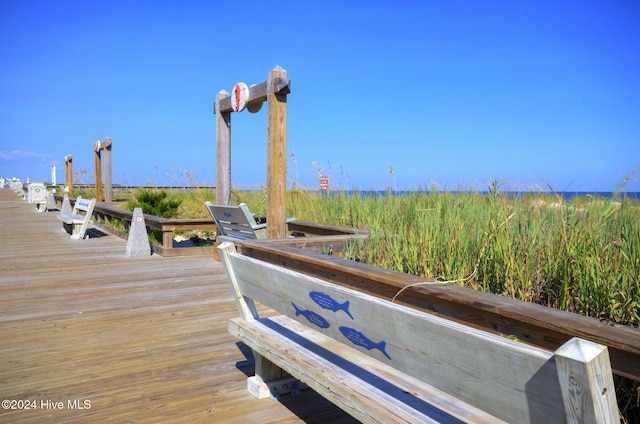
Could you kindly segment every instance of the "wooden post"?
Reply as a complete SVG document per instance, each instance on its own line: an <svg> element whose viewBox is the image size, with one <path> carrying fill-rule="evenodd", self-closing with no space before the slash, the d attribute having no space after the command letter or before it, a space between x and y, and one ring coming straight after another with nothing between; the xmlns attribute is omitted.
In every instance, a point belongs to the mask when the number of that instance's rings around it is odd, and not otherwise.
<svg viewBox="0 0 640 424"><path fill-rule="evenodd" d="M606 346L574 337L559 348L555 353L558 375L568 423L620 423L608 350Z"/></svg>
<svg viewBox="0 0 640 424"><path fill-rule="evenodd" d="M100 141L96 140L94 143L94 153L95 175L95 179L96 201L101 203L103 199L102 186L102 171L100 151Z"/></svg>
<svg viewBox="0 0 640 424"><path fill-rule="evenodd" d="M111 202L113 197L112 174L112 140L108 137L106 137L101 145L101 149L103 149L105 153L104 157L105 161L104 166L105 182L105 202Z"/></svg>
<svg viewBox="0 0 640 424"><path fill-rule="evenodd" d="M284 238L286 234L286 159L287 155L286 148L286 94L276 93L275 78L287 78L287 71L277 66L269 72L267 83L267 238Z"/></svg>
<svg viewBox="0 0 640 424"><path fill-rule="evenodd" d="M69 192L73 190L73 180L72 159L72 155L70 154L64 157L65 169L65 191Z"/></svg>
<svg viewBox="0 0 640 424"><path fill-rule="evenodd" d="M216 119L216 139L217 143L216 150L216 204L223 205L230 205L231 189L231 152L230 148L231 124L231 111L221 111L220 104L221 99L228 97L230 95L225 90L221 90L216 97L215 113L217 110Z"/></svg>

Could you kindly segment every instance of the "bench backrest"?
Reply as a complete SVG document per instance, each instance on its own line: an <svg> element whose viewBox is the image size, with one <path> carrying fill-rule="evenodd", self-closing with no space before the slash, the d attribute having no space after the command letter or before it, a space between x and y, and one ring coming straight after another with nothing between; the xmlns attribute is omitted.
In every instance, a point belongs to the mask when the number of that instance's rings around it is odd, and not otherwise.
<svg viewBox="0 0 640 424"><path fill-rule="evenodd" d="M80 196L79 195L76 199L73 210L72 209L72 214L78 214L79 210L90 216L94 208L96 202L96 198L90 199L85 199Z"/></svg>
<svg viewBox="0 0 640 424"><path fill-rule="evenodd" d="M266 238L266 224L257 224L246 204L241 203L237 206L232 206L216 205L206 200L205 205L210 213L218 228L219 235L241 239L262 239Z"/></svg>
<svg viewBox="0 0 640 424"><path fill-rule="evenodd" d="M564 405L556 358L554 353L476 329L288 269L241 255L223 244L220 248L221 256L231 284L235 291L239 308L246 319L258 318L253 301L258 302L350 346L355 347L375 358L508 422L517 423L548 422L567 422L567 412ZM604 364L610 368L601 371L611 386L605 402L617 412L610 364ZM608 361L606 347L596 345L604 349Z"/></svg>

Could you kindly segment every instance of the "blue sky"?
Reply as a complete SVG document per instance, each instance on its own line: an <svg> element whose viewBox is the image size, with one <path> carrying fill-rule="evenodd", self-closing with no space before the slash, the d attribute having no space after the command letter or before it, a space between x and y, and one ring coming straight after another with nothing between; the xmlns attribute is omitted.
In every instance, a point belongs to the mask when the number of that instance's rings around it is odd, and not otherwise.
<svg viewBox="0 0 640 424"><path fill-rule="evenodd" d="M448 189L483 188L494 180L512 189L553 188L558 191L611 191L640 163L640 4L637 0L527 1L279 1L104 1L4 0L0 2L0 176L50 182L50 166L56 163L58 182L63 180L63 156L73 154L75 170L93 174L93 141L112 138L114 183L132 185L215 184L215 118L211 108L217 92L241 81L250 85L264 81L277 64L286 70L292 86L287 101L287 149L295 153L288 158L288 177L306 188L317 188L316 170L331 177L332 189L415 189L436 186ZM232 113L232 183L239 188L255 188L266 181L266 113ZM640 172L626 186L627 191L640 191Z"/></svg>

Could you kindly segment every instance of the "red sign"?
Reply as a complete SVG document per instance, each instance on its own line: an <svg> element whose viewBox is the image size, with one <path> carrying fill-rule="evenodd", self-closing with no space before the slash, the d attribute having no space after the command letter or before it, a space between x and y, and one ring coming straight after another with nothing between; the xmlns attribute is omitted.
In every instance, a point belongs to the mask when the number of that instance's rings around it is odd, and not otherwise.
<svg viewBox="0 0 640 424"><path fill-rule="evenodd" d="M327 177L322 176L321 178L320 176L320 190L323 191L328 191L329 189L329 178Z"/></svg>
<svg viewBox="0 0 640 424"><path fill-rule="evenodd" d="M244 110L246 106L248 100L249 94L249 90L248 86L244 83L240 82L235 85L232 91L231 96L232 109L237 112Z"/></svg>

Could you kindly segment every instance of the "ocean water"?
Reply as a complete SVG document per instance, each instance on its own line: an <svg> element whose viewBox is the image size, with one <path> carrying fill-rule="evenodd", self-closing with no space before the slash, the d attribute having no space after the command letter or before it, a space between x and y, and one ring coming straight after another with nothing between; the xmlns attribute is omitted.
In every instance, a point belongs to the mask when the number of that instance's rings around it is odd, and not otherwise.
<svg viewBox="0 0 640 424"><path fill-rule="evenodd" d="M604 191L600 192L574 191L568 191L559 193L532 191L506 191L499 194L510 197L521 197L527 195L535 195L560 196L563 200L567 202L576 197L585 197L611 199L625 197L636 201L640 201L640 192L618 192ZM350 195L371 196L387 196L389 195L398 196L413 194L417 191L397 191L375 190L364 190L362 191L352 191L346 192ZM450 191L450 193L468 193L460 191ZM341 192L336 192L332 191L328 195L334 195ZM489 191L481 191L482 194L489 194ZM420 193L428 194L431 191L424 191Z"/></svg>

